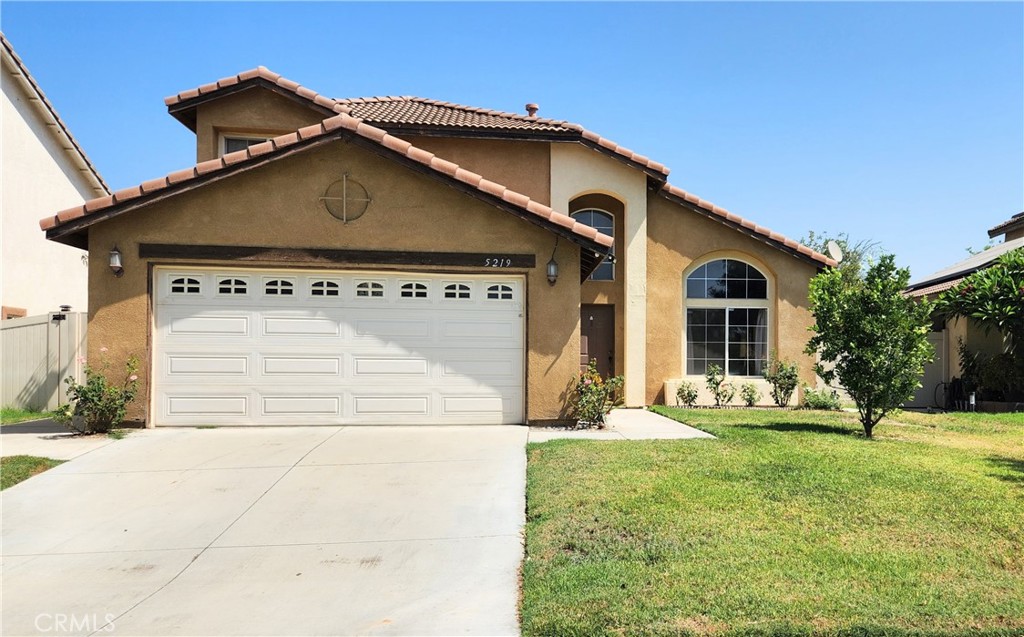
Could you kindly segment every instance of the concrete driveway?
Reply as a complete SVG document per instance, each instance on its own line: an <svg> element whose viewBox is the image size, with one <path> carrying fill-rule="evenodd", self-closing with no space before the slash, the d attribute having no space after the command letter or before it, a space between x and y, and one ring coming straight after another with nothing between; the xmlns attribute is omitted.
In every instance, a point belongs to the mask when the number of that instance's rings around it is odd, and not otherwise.
<svg viewBox="0 0 1024 637"><path fill-rule="evenodd" d="M524 509L526 427L483 427L168 429L139 431L2 492L2 630L4 634L246 635L515 634Z"/></svg>

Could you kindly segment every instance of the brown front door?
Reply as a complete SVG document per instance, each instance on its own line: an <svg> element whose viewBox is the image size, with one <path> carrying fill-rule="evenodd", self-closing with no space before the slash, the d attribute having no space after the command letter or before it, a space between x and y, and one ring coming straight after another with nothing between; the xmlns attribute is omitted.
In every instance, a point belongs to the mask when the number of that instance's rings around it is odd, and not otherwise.
<svg viewBox="0 0 1024 637"><path fill-rule="evenodd" d="M583 304L581 308L581 369L585 369L590 360L595 360L597 369L601 375L607 377L613 375L614 369L614 305L589 305Z"/></svg>

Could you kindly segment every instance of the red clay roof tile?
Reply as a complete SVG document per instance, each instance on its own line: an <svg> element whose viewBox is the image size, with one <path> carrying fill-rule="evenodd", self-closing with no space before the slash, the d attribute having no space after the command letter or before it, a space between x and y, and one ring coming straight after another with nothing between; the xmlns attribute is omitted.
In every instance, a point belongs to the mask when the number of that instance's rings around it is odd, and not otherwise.
<svg viewBox="0 0 1024 637"><path fill-rule="evenodd" d="M166 179L169 184L174 184L189 180L196 176L195 167L191 168L185 169L168 174Z"/></svg>
<svg viewBox="0 0 1024 637"><path fill-rule="evenodd" d="M140 186L144 194L148 194L157 190L164 189L167 185L167 177L163 177L143 182Z"/></svg>

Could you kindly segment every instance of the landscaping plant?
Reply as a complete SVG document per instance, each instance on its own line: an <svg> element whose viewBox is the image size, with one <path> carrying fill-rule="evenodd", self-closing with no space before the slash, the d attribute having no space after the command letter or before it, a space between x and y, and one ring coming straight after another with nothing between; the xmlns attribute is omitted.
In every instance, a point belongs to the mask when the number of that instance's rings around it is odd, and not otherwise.
<svg viewBox="0 0 1024 637"><path fill-rule="evenodd" d="M97 367L86 365L84 370L86 382L82 385L70 377L65 380L68 386L67 394L71 402L60 407L53 413L53 420L80 434L105 433L124 422L128 405L135 399L138 389L138 359L132 355L126 364L123 381L115 382L110 380L110 365L105 356L107 348L100 349L101 355L101 364Z"/></svg>
<svg viewBox="0 0 1024 637"><path fill-rule="evenodd" d="M688 381L682 381L679 385L676 392L677 404L682 406L691 407L695 405L698 398L698 389L694 384Z"/></svg>
<svg viewBox="0 0 1024 637"><path fill-rule="evenodd" d="M753 407L760 399L762 395L753 383L744 383L740 389L740 395L747 407Z"/></svg>
<svg viewBox="0 0 1024 637"><path fill-rule="evenodd" d="M780 407L786 407L790 402L792 395L799 383L799 374L797 365L786 361L778 357L773 351L763 369L763 377L772 386L771 395L776 405Z"/></svg>
<svg viewBox="0 0 1024 637"><path fill-rule="evenodd" d="M956 286L943 293L939 300L938 309L948 317L965 317L975 322L988 332L995 329L1006 338L1006 352L1012 354L1024 340L1024 248L1018 248L1002 255L989 267L971 274Z"/></svg>
<svg viewBox="0 0 1024 637"><path fill-rule="evenodd" d="M807 409L818 410L825 410L834 411L839 410L841 406L838 394L835 390L824 388L820 390L816 390L809 388L805 388L804 392L803 407Z"/></svg>
<svg viewBox="0 0 1024 637"><path fill-rule="evenodd" d="M623 383L622 375L604 379L597 370L595 361L591 360L585 372L579 376L576 387L574 411L578 426L602 428L605 426L605 417L617 403L619 391Z"/></svg>
<svg viewBox="0 0 1024 637"><path fill-rule="evenodd" d="M734 386L730 383L725 381L725 375L721 367L715 364L709 364L705 373L706 385L715 398L715 406L718 407L729 404L735 396L736 391Z"/></svg>
<svg viewBox="0 0 1024 637"><path fill-rule="evenodd" d="M893 255L885 255L869 269L863 279L850 282L835 268L827 269L811 280L809 294L810 308L814 316L813 335L806 348L807 354L817 354L822 362L833 364L829 369L817 364L817 373L828 385L837 379L855 401L866 438L872 437L872 430L886 414L910 399L920 384L924 363L932 359L933 350L927 339L934 303L918 301L903 294L909 280L909 270L896 268Z"/></svg>

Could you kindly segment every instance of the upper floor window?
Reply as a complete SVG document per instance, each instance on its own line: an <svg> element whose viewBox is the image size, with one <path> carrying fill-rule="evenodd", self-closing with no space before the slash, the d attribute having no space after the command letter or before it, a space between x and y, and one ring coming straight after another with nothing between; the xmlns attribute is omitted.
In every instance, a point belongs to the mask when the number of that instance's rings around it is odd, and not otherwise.
<svg viewBox="0 0 1024 637"><path fill-rule="evenodd" d="M576 221L593 228L605 235L614 238L614 218L610 213L596 208L579 210L571 215ZM614 263L607 259L590 275L590 280L599 281L614 281ZM609 257L614 257L614 244L609 253Z"/></svg>
<svg viewBox="0 0 1024 637"><path fill-rule="evenodd" d="M221 152L222 155L247 149L250 146L264 142L270 138L263 136L231 135L225 135L222 137Z"/></svg>

